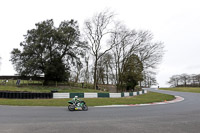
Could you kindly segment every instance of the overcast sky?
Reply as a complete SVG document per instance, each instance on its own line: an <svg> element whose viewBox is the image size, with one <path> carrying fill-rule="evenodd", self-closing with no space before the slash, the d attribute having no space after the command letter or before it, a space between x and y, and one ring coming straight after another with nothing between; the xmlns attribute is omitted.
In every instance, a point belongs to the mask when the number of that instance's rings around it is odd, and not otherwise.
<svg viewBox="0 0 200 133"><path fill-rule="evenodd" d="M0 75L11 75L16 74L10 61L10 53L13 48L19 48L19 43L24 40L23 35L26 35L27 30L35 28L35 23L52 18L57 26L61 21L73 19L77 20L81 28L85 19L90 18L97 12L104 10L105 8L109 8L117 14L115 19L121 20L125 25L131 29L135 29L150 30L154 35L154 40L164 42L166 52L162 62L158 67L157 72L157 81L161 87L170 86L166 83L171 75L184 73L193 74L200 74L200 32L200 0L0 0L0 52L1 61L0 70Z"/></svg>

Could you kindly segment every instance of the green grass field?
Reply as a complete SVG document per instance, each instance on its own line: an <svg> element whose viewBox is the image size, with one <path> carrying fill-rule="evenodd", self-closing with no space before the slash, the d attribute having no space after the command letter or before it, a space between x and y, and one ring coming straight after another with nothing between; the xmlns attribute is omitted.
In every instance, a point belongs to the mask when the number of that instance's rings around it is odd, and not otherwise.
<svg viewBox="0 0 200 133"><path fill-rule="evenodd" d="M55 82L57 81L53 82L53 81L48 83L50 84L48 85L56 87L57 86L64 86L77 87L81 88L82 87L82 83L66 82ZM43 81L41 80L20 80L20 86L33 86L31 85L37 86L35 85L39 86L43 86ZM0 80L0 85L12 86L16 86L16 84L17 80ZM88 83L86 84L85 82L84 87L92 89L90 88L93 88L93 84Z"/></svg>
<svg viewBox="0 0 200 133"><path fill-rule="evenodd" d="M200 93L200 87L178 87L174 88L159 88L162 90L167 90L174 91L187 92Z"/></svg>
<svg viewBox="0 0 200 133"><path fill-rule="evenodd" d="M88 106L92 106L109 105L113 105L130 104L141 104L146 103L159 102L167 100L167 101L175 99L174 98L174 96L165 94L158 93L152 92L147 92L149 93L133 97L114 98L82 98L82 100L84 100ZM66 106L69 104L66 102L72 99L0 99L0 105L4 105L21 106Z"/></svg>
<svg viewBox="0 0 200 133"><path fill-rule="evenodd" d="M99 90L89 89L88 89L77 87L68 87L70 86L62 87L53 87L37 86L22 86L16 87L18 86L1 85L0 87L0 91L19 91L34 92L51 92L51 90L57 90L59 92L71 92L69 93L74 92L74 93L78 92L80 93L89 92L103 92Z"/></svg>

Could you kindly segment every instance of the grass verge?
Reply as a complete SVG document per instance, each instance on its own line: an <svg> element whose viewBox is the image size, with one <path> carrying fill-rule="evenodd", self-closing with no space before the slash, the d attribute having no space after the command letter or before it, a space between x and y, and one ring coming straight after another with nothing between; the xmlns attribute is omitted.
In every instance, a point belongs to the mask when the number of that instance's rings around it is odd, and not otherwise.
<svg viewBox="0 0 200 133"><path fill-rule="evenodd" d="M174 96L165 94L157 93L153 92L149 92L149 93L133 97L114 98L85 98L81 99L84 100L88 106L93 106L110 105L114 105L131 104L140 104L156 102L161 102L167 100L167 101L175 99L174 98ZM4 105L23 106L66 106L69 104L66 102L72 99L0 99L0 105Z"/></svg>
<svg viewBox="0 0 200 133"><path fill-rule="evenodd" d="M183 92L187 92L200 93L200 87L177 87L175 88L160 88L161 90L165 90L176 91Z"/></svg>

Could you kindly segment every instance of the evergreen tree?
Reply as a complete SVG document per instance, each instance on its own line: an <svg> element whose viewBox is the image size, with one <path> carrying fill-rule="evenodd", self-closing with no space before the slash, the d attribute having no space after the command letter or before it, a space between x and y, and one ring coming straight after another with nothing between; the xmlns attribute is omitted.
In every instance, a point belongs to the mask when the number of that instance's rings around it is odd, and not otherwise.
<svg viewBox="0 0 200 133"><path fill-rule="evenodd" d="M80 35L79 28L77 22L73 20L61 22L58 28L55 27L52 19L35 24L36 28L34 29L28 30L26 35L24 35L24 41L20 43L21 48L22 46L22 51L18 49L14 49L11 53L11 60L16 70L19 74L27 76L30 75L39 75L44 74L45 78L45 84L52 80L61 81L69 79L69 70L71 64L75 64L80 61L80 55L84 56L84 50L87 49L85 42L80 42Z"/></svg>

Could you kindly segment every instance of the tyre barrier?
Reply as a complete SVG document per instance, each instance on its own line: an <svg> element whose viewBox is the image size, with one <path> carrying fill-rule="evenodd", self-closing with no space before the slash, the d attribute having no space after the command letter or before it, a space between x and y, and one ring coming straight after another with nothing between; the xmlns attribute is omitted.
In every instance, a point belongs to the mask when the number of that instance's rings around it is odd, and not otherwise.
<svg viewBox="0 0 200 133"><path fill-rule="evenodd" d="M53 93L41 93L25 92L12 92L4 91L0 91L0 98L16 99L49 99L53 98Z"/></svg>

